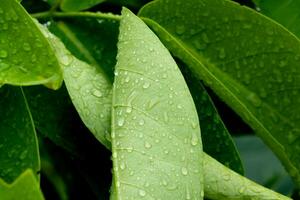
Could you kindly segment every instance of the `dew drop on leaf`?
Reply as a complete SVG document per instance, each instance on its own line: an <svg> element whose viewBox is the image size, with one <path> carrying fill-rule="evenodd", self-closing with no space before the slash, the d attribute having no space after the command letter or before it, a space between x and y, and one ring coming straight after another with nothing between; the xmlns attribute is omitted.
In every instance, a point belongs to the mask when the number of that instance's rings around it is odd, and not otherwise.
<svg viewBox="0 0 300 200"><path fill-rule="evenodd" d="M8 55L7 51L3 50L0 50L0 58L6 58Z"/></svg>

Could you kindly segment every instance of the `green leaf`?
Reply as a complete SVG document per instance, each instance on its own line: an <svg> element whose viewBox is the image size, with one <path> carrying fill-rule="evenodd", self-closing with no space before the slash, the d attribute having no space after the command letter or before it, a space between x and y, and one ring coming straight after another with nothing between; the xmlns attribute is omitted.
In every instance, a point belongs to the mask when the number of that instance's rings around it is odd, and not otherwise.
<svg viewBox="0 0 300 200"><path fill-rule="evenodd" d="M260 1L256 1L256 6L257 5L260 12L269 17L275 20L280 23L297 36L300 37L300 28L299 23L300 17L299 12L300 14L300 1L294 0L285 1L281 0L274 0L270 1L266 0L258 0Z"/></svg>
<svg viewBox="0 0 300 200"><path fill-rule="evenodd" d="M39 133L45 137L49 138L56 144L73 153L77 155L80 152L78 148L79 144L81 144L83 139L81 136L83 130L73 124L79 124L80 120L75 110L71 101L68 93L64 85L60 89L56 91L50 90L44 87L40 86L29 87L23 88L25 94L28 100L29 107L34 121L35 126Z"/></svg>
<svg viewBox="0 0 300 200"><path fill-rule="evenodd" d="M0 179L0 196L2 200L20 200L18 199L27 200L43 200L44 198L38 184L34 174L31 170L27 170L19 176L12 184L8 184L4 182L4 181Z"/></svg>
<svg viewBox="0 0 300 200"><path fill-rule="evenodd" d="M145 6L140 12L140 16L144 17L146 22L152 27L172 53L186 63L197 78L202 80L236 112L243 118L278 156L296 182L300 187L300 176L299 172L300 166L300 123L299 88L300 80L298 74L300 70L298 66L300 55L300 44L298 39L277 24L254 11L230 1L218 0L202 0L198 2L192 0L171 2L166 0L158 0ZM238 42L233 42L238 39Z"/></svg>
<svg viewBox="0 0 300 200"><path fill-rule="evenodd" d="M0 7L0 51L0 84L25 85L29 85L44 84L49 87L55 89L59 88L62 82L62 74L52 49L46 39L39 30L36 24L33 20L27 13L21 5L14 0L2 0Z"/></svg>
<svg viewBox="0 0 300 200"><path fill-rule="evenodd" d="M62 66L64 73L63 75L66 86L73 103L82 120L89 129L99 141L108 148L110 148L110 133L111 99L111 85L109 80L102 69L88 64L74 57L65 47L59 39L48 31L45 27L41 27L41 29L50 41L56 54L57 58Z"/></svg>
<svg viewBox="0 0 300 200"><path fill-rule="evenodd" d="M122 13L123 17L121 21L118 48L118 53L113 90L112 119L112 145L113 173L116 186L116 199L139 199L143 198L150 199L202 199L203 195L202 164L202 147L197 113L191 96L181 73L168 51L154 34L143 22L125 8Z"/></svg>
<svg viewBox="0 0 300 200"><path fill-rule="evenodd" d="M78 58L82 60L103 70L104 73L111 82L112 84L114 75L113 73L114 67L116 63L117 47L118 32L119 25L118 21L99 18L78 17L78 18L69 19L65 19L62 21L52 22L49 28L50 31L60 38L70 52Z"/></svg>
<svg viewBox="0 0 300 200"><path fill-rule="evenodd" d="M0 178L7 182L11 182L17 178L20 174L28 168L32 169L36 177L40 169L40 162L39 157L38 146L35 129L27 103L25 97L21 88L19 87L4 86L0 90L0 109L1 113L0 118L0 158L1 162L0 169Z"/></svg>
<svg viewBox="0 0 300 200"><path fill-rule="evenodd" d="M287 200L291 198L289 198L266 188L242 176L227 168L208 155L204 153L204 163L203 167L204 183L205 197L212 199L232 200L233 199L237 200L252 199L274 199Z"/></svg>
<svg viewBox="0 0 300 200"><path fill-rule="evenodd" d="M207 92L202 83L197 80L192 74L183 64L179 63L179 66L181 66L183 74L188 85L196 106L198 114L199 120L200 125L201 123L201 135L203 146L203 151L210 155L222 163L240 174L244 174L243 166L239 154L233 141L227 129L221 119L210 97Z"/></svg>
<svg viewBox="0 0 300 200"><path fill-rule="evenodd" d="M65 11L75 11L84 10L92 7L100 3L106 1L104 0L62 0L60 8Z"/></svg>

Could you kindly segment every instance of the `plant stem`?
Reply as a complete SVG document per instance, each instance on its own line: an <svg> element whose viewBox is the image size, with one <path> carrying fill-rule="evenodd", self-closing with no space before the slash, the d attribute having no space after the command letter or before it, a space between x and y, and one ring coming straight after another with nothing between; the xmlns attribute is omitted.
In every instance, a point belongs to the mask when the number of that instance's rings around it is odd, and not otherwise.
<svg viewBox="0 0 300 200"><path fill-rule="evenodd" d="M120 15L110 14L112 13L88 12L57 12L45 11L47 12L43 12L31 14L32 17L39 19L43 19L60 18L69 18L80 17L84 17L100 19L107 19L111 20L120 21L121 17Z"/></svg>

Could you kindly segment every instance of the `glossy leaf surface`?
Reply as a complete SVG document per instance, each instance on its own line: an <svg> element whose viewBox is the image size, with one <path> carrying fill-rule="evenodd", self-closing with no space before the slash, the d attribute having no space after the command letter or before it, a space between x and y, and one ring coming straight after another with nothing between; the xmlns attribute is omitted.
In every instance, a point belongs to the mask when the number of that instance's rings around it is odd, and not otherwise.
<svg viewBox="0 0 300 200"><path fill-rule="evenodd" d="M39 185L35 177L34 173L30 170L27 170L19 176L12 184L8 184L2 180L0 178L0 196L2 200L20 200L18 199L27 200L44 200L44 198L41 191L40 190Z"/></svg>
<svg viewBox="0 0 300 200"><path fill-rule="evenodd" d="M21 88L19 87L4 86L0 90L0 108L1 112L0 119L0 162L1 160L0 169L0 178L6 182L10 183L14 180L23 172L28 168L32 169L36 178L40 168L38 146L35 129L27 103Z"/></svg>
<svg viewBox="0 0 300 200"><path fill-rule="evenodd" d="M296 37L276 23L252 10L230 1L218 0L185 1L181 0L172 1L158 0L145 6L140 13L147 23L153 28L173 54L183 60L197 77L205 82L222 99L243 118L278 156L298 185L300 185L300 176L299 172L300 166L300 147L299 142L300 130L299 123L300 115L299 86L299 77L300 69L298 65L300 57L300 42ZM234 42L237 37L239 42Z"/></svg>
<svg viewBox="0 0 300 200"><path fill-rule="evenodd" d="M65 11L77 11L87 9L96 5L106 0L62 0L60 8Z"/></svg>
<svg viewBox="0 0 300 200"><path fill-rule="evenodd" d="M110 144L110 122L109 124L111 113L111 85L108 79L100 68L88 64L78 59L69 52L61 41L44 27L41 27L41 29L50 42L63 69L64 73L63 75L66 86L72 101L81 118L85 124L95 136L98 140L108 148Z"/></svg>
<svg viewBox="0 0 300 200"><path fill-rule="evenodd" d="M25 85L31 85L44 84L51 88L56 89L60 87L62 80L62 76L60 68L53 51L48 42L39 30L36 24L33 20L27 13L21 5L14 0L2 0L0 7L0 80L0 84Z"/></svg>
<svg viewBox="0 0 300 200"><path fill-rule="evenodd" d="M257 184L246 178L236 173L219 163L214 159L208 155L204 153L204 162L203 169L205 173L203 173L204 177L205 197L218 200L220 199L225 200L230 200L234 199L238 200L251 199L274 199L287 200L291 198L289 198L266 188L262 187L261 185Z"/></svg>
<svg viewBox="0 0 300 200"><path fill-rule="evenodd" d="M113 173L115 184L115 199L199 199L203 198L202 173L202 149L198 119L194 104L183 77L175 62L167 50L151 30L138 18L128 10L124 9L120 27L120 31L118 47L118 55L113 89L112 130L112 145Z"/></svg>
<svg viewBox="0 0 300 200"><path fill-rule="evenodd" d="M237 172L243 174L244 172L242 163L239 154L233 141L229 133L216 109L212 100L201 82L191 75L190 71L186 69L184 65L180 64L181 67L190 91L194 100L197 109L199 120L200 125L201 123L201 134L204 152L210 155L223 164Z"/></svg>
<svg viewBox="0 0 300 200"><path fill-rule="evenodd" d="M300 25L299 27L300 21L300 14L299 16L300 10L300 2L296 0L282 1L284 0L274 0L270 1L266 0L256 0L256 5L258 6L259 12L260 12L269 17L275 20L284 26L290 31L296 35L296 36L300 37Z"/></svg>

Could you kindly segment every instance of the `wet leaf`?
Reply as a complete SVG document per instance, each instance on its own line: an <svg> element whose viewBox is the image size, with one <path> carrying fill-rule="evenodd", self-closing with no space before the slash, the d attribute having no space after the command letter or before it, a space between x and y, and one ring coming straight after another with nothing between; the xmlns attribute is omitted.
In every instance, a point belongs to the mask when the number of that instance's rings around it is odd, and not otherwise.
<svg viewBox="0 0 300 200"><path fill-rule="evenodd" d="M214 159L208 155L204 153L204 162L203 169L205 173L203 173L204 177L205 197L212 199L232 200L233 199L237 200L252 199L274 199L287 200L291 198L282 195L266 188L236 173L219 163Z"/></svg>
<svg viewBox="0 0 300 200"><path fill-rule="evenodd" d="M35 129L25 97L21 88L19 87L4 86L0 90L0 108L1 112L0 119L0 158L1 162L0 169L0 178L6 182L10 183L14 180L23 172L28 168L32 169L36 178L40 168L38 146Z"/></svg>
<svg viewBox="0 0 300 200"><path fill-rule="evenodd" d="M2 180L0 178L0 195L1 199L6 200L15 200L19 199L26 200L43 200L44 198L41 191L40 190L39 185L35 177L34 173L30 170L27 170L19 176L12 184L8 184Z"/></svg>
<svg viewBox="0 0 300 200"><path fill-rule="evenodd" d="M180 58L188 65L192 72L208 86L252 127L255 131L274 152L280 159L296 183L300 186L300 176L299 172L300 166L300 130L299 89L298 85L300 81L298 74L300 69L298 65L300 57L300 46L299 40L286 30L273 21L248 8L239 5L231 1L217 0L202 0L198 2L191 0L186 1L180 0L173 1L159 0L145 6L140 13L174 55Z"/></svg>
<svg viewBox="0 0 300 200"><path fill-rule="evenodd" d="M72 101L82 120L89 129L99 141L108 148L110 147L110 127L111 105L111 85L109 80L103 71L95 66L87 64L73 56L65 47L63 43L55 36L48 31L44 26L40 28L51 43L64 72L63 76L68 91Z"/></svg>
<svg viewBox="0 0 300 200"><path fill-rule="evenodd" d="M104 0L62 0L60 8L65 11L75 11L84 10L94 6L100 3L106 1Z"/></svg>
<svg viewBox="0 0 300 200"><path fill-rule="evenodd" d="M49 87L55 89L59 88L62 82L62 76L60 68L52 49L48 42L39 30L36 24L33 20L27 13L21 5L14 0L2 0L0 7L0 75L0 84L25 85L31 85L44 84Z"/></svg>
<svg viewBox="0 0 300 200"><path fill-rule="evenodd" d="M260 12L269 17L275 20L284 26L290 31L296 35L296 36L300 37L300 28L299 24L300 17L299 12L300 14L300 2L296 0L291 0L287 1L277 0L270 1L264 0L256 0L256 4L258 8L259 12Z"/></svg>
<svg viewBox="0 0 300 200"><path fill-rule="evenodd" d="M210 155L226 166L241 174L244 174L243 166L238 152L231 136L221 119L216 109L212 100L201 82L198 81L186 67L182 63L178 63L181 67L183 74L188 85L196 106L201 127L201 134L204 152Z"/></svg>
<svg viewBox="0 0 300 200"><path fill-rule="evenodd" d="M202 167L202 147L198 119L196 109L183 77L175 62L167 50L143 22L125 8L122 13L124 17L121 21L118 48L118 53L113 90L112 129L112 147L113 173L115 184L115 199L139 199L143 198L150 199L202 199L203 195Z"/></svg>

